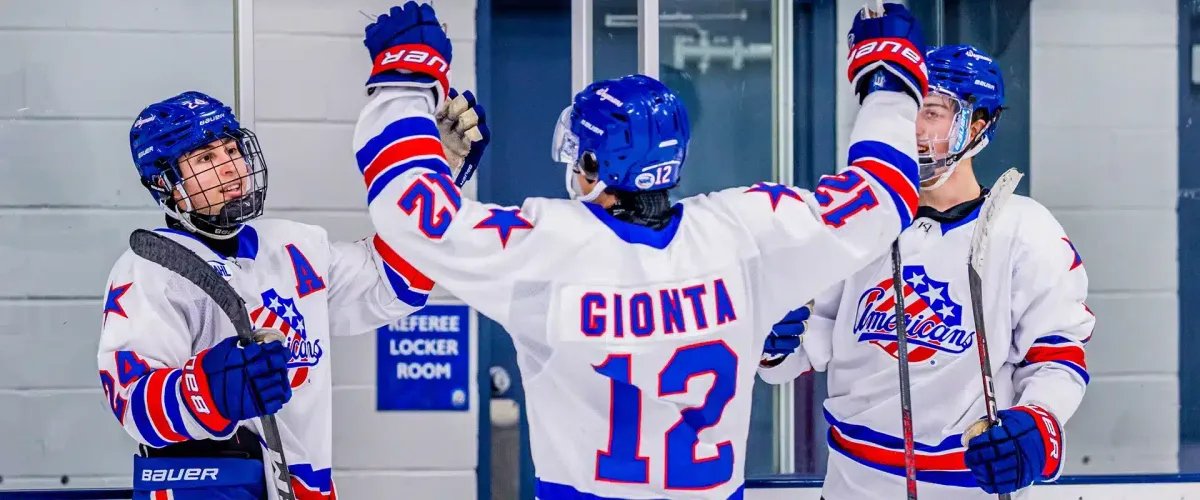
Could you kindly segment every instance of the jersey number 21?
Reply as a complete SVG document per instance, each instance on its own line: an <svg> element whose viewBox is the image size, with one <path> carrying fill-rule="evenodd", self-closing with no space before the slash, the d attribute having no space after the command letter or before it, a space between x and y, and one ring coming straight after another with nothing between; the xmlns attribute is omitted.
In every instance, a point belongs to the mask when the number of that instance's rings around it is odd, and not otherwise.
<svg viewBox="0 0 1200 500"><path fill-rule="evenodd" d="M658 374L658 397L687 392L687 383L694 377L709 374L714 375L713 384L701 406L688 408L682 411L680 418L661 438L665 444L664 463L654 465L664 468L664 484L666 489L701 490L715 487L730 481L734 470L734 452L732 444L727 441L717 445L717 456L698 460L694 454L699 432L716 424L736 391L737 357L725 343L719 340L680 347ZM627 354L610 354L595 370L611 379L610 435L607 450L597 451L596 480L643 485L649 481L650 458L640 455L639 444L642 438L641 419L641 390L630 383L633 359Z"/></svg>

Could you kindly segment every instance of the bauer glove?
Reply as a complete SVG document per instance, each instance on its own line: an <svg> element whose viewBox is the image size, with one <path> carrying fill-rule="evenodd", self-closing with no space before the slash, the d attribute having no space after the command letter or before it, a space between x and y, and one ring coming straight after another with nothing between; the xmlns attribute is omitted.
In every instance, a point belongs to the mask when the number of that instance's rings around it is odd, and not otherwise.
<svg viewBox="0 0 1200 500"><path fill-rule="evenodd" d="M968 448L964 454L965 463L973 474L980 488L991 494L1007 494L1029 486L1036 480L1053 480L1059 473L1063 448L1062 430L1057 420L1047 411L1038 406L1018 406L998 412L1000 425L986 429L986 419L972 426L964 435ZM973 429L985 429L983 432L972 437Z"/></svg>
<svg viewBox="0 0 1200 500"><path fill-rule="evenodd" d="M229 337L189 359L183 368L183 382L180 386L185 404L198 422L214 435L227 435L239 421L276 413L291 398L292 392L287 370L290 353L284 344L282 334L274 332L274 340L241 346L238 337Z"/></svg>
<svg viewBox="0 0 1200 500"><path fill-rule="evenodd" d="M928 73L924 58L926 50L921 28L913 15L902 4L888 3L884 5L885 14L881 17L865 17L870 15L865 10L856 15L848 35L848 42L850 46L848 76L860 102L870 93L876 90L883 90L904 92L913 97L919 107L928 91Z"/></svg>
<svg viewBox="0 0 1200 500"><path fill-rule="evenodd" d="M449 88L448 77L452 56L452 45L432 6L409 1L401 7L392 7L388 14L383 14L365 28L364 43L373 61L373 69L366 85L369 93L378 86L403 86L433 89L436 96L435 104L439 105L444 101Z"/></svg>

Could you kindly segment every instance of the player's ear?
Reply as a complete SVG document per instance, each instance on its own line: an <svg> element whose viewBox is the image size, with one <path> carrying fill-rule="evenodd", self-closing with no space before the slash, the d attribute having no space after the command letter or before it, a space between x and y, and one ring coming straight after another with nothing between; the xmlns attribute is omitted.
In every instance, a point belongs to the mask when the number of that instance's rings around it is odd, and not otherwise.
<svg viewBox="0 0 1200 500"><path fill-rule="evenodd" d="M973 139L981 134L986 127L988 122L983 119L976 119L971 123L970 130L970 137Z"/></svg>

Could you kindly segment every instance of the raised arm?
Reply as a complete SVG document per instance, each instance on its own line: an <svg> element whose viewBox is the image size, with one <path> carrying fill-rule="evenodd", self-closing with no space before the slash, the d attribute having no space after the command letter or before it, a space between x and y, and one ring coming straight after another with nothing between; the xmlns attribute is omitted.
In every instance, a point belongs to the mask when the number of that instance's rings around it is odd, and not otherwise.
<svg viewBox="0 0 1200 500"><path fill-rule="evenodd" d="M366 29L366 43L375 64L367 86L372 97L360 114L354 137L354 151L366 186L370 215L378 235L372 245L395 274L415 273L427 277L501 324L506 323L513 284L538 251L528 241L535 232L534 218L520 208L480 203L462 196L450 165L468 163L460 168L472 168L482 144L474 143L464 152L445 143L436 117L448 107L447 72L450 68L451 46L431 7L410 2L381 16ZM389 261L388 255L403 256ZM465 159L454 155L467 153Z"/></svg>

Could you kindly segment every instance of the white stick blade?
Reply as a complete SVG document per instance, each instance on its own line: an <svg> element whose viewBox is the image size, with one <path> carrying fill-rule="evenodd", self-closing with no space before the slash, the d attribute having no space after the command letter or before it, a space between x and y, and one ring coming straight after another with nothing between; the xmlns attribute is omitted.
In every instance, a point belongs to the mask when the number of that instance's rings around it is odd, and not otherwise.
<svg viewBox="0 0 1200 500"><path fill-rule="evenodd" d="M984 268L984 259L987 253L991 223L995 216L1000 213L1004 206L1011 197L1023 176L1017 169L1011 168L1002 175L994 184L980 209L972 238L969 253L969 265L982 275Z"/></svg>

